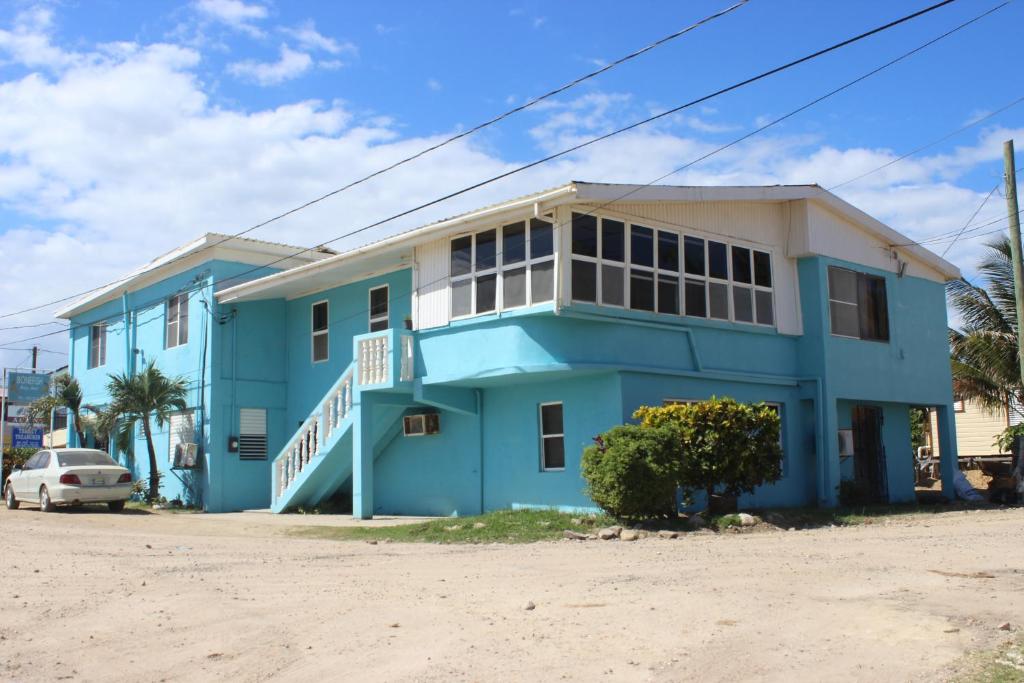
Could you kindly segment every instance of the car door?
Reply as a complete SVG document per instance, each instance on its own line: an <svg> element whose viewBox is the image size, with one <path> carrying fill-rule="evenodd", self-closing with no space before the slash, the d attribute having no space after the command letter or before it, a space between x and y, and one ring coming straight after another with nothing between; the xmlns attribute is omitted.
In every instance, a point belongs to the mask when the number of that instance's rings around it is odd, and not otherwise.
<svg viewBox="0 0 1024 683"><path fill-rule="evenodd" d="M22 469L14 472L11 477L11 481L16 497L20 499L24 499L28 490L29 486L28 482L32 471L40 458L41 450L29 458L22 467Z"/></svg>
<svg viewBox="0 0 1024 683"><path fill-rule="evenodd" d="M36 466L32 471L30 480L26 483L30 487L26 495L28 499L34 500L38 500L40 487L44 483L53 486L47 475L54 471L50 466L52 460L55 464L56 460L49 451L43 451L39 453L40 459Z"/></svg>

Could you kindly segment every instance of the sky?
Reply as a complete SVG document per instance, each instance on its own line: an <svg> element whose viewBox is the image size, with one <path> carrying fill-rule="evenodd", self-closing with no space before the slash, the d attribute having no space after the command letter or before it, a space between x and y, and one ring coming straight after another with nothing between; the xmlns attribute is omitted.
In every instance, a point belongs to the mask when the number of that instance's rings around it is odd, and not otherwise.
<svg viewBox="0 0 1024 683"><path fill-rule="evenodd" d="M687 2L443 2L342 3L260 0L0 2L0 316L96 287L206 232L238 232L422 149L617 59L731 4L735 0L691 0ZM750 0L739 9L623 65L416 161L250 234L254 237L309 247L590 138L671 108L924 7L928 0L807 1ZM1005 45L1017 45L1024 4L1012 4L792 118L662 181L682 185L817 183L826 188L857 177L1024 97L1021 80L1006 69ZM647 183L751 131L1000 4L999 0L960 0L912 22L746 87L330 246L341 249L476 207L574 180ZM1024 102L887 168L836 189L837 194L917 241L1006 217L1001 184L1003 140L1024 144ZM66 364L67 338L50 307L0 319L0 366L24 365L31 345L41 346L40 368ZM1001 222L963 235L946 256L968 275ZM940 255L950 242L928 243Z"/></svg>

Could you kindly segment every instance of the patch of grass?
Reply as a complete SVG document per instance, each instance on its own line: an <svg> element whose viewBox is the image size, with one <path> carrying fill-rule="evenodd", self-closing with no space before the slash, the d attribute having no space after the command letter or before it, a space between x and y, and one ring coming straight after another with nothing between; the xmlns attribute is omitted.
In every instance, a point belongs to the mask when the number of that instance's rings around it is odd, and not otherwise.
<svg viewBox="0 0 1024 683"><path fill-rule="evenodd" d="M589 533L603 526L614 524L614 519L605 515L577 515L548 510L501 510L477 516L438 519L419 523L392 526L338 527L319 526L315 527L297 527L288 532L296 536L334 540L347 540L446 543L527 543L560 539L567 528L582 533ZM573 519L582 523L573 525Z"/></svg>
<svg viewBox="0 0 1024 683"><path fill-rule="evenodd" d="M994 650L976 653L969 656L954 679L959 683L1019 683L1024 680L1024 640L1018 639L1014 641L1007 641Z"/></svg>
<svg viewBox="0 0 1024 683"><path fill-rule="evenodd" d="M125 509L131 511L142 511L154 513L165 512L180 514L184 513L189 514L199 513L203 512L201 508L187 507L174 507L166 506L158 510L153 508L151 503L130 500L126 502Z"/></svg>
<svg viewBox="0 0 1024 683"><path fill-rule="evenodd" d="M710 523L711 528L723 531L731 527L738 527L742 526L740 519L738 514L729 514L711 518Z"/></svg>

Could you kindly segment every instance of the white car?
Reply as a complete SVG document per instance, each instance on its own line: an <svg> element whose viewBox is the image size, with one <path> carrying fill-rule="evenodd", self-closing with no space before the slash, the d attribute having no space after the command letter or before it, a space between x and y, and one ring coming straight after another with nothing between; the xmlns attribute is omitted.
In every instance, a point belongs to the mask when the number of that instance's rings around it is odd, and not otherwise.
<svg viewBox="0 0 1024 683"><path fill-rule="evenodd" d="M59 505L76 505L86 503L107 503L111 512L120 512L131 493L132 478L129 470L117 464L107 453L95 449L64 448L42 450L33 455L22 467L12 472L5 483L4 492L7 509L17 509L21 502L38 504L43 512L51 512Z"/></svg>

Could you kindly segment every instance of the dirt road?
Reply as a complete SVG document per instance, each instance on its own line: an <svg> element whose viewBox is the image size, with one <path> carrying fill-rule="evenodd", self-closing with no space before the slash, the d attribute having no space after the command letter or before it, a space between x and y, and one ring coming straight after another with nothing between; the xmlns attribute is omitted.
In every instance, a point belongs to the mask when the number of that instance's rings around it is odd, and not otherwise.
<svg viewBox="0 0 1024 683"><path fill-rule="evenodd" d="M692 534L680 540L650 538L635 542L563 542L516 546L437 546L310 540L287 537L287 525L309 522L301 517L78 513L3 510L0 515L4 600L0 617L0 678L7 680L343 680L636 680L640 681L831 680L894 681L942 680L951 664L969 650L990 648L1008 637L998 624L1024 622L1024 511L950 512L852 528L725 535Z"/></svg>

